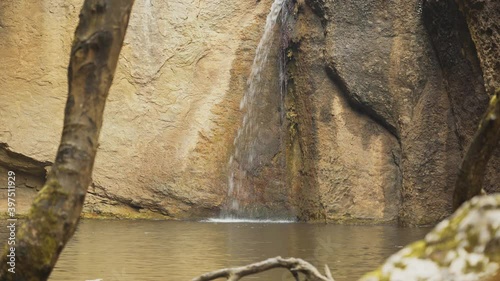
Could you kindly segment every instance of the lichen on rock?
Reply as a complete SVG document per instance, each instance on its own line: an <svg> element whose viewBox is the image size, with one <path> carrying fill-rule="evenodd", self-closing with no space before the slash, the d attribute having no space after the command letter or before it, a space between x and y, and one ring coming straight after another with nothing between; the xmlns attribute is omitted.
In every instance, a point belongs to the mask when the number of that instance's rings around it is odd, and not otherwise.
<svg viewBox="0 0 500 281"><path fill-rule="evenodd" d="M445 280L497 280L500 273L500 249L499 245L500 237L500 194L476 197L463 205L454 215L438 224L425 238L409 245L390 257L381 267L363 277L361 281L392 280L432 280L436 281Z"/></svg>

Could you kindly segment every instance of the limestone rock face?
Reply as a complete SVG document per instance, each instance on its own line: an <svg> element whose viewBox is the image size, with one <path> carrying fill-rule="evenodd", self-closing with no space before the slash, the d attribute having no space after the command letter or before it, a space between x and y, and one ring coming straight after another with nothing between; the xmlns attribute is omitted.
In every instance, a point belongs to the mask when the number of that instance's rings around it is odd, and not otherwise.
<svg viewBox="0 0 500 281"><path fill-rule="evenodd" d="M326 220L364 222L398 222L411 225L433 224L449 214L458 167L488 101L488 93L498 85L498 42L494 22L486 20L470 33L467 26L469 18L483 19L485 6L491 15L499 4L465 6L470 12L465 19L454 0L426 1L423 6L417 1L348 1L306 0L286 2L287 21L281 28L281 38L275 38L268 69L261 74L264 85L257 98L259 114L255 119L262 127L255 139L258 161L240 175L248 190L241 204L248 212L276 216L295 215L304 220ZM228 161L233 154L235 137L242 118L239 103L245 92L255 52L272 0L252 1L207 0L187 1L136 0L120 60L107 105L93 176L84 211L86 215L157 218L198 218L218 215L228 197ZM0 5L0 84L2 91L0 104L0 182L5 182L7 169L18 170L19 188L25 198L18 211L25 212L43 180L58 146L67 91L66 73L71 42L81 3L76 0L1 0ZM498 150L486 172L486 191L498 191L500 154ZM282 106L277 62L281 51L286 51L287 95ZM481 50L475 50L474 41L486 42ZM0 208L7 202L0 193Z"/></svg>
<svg viewBox="0 0 500 281"><path fill-rule="evenodd" d="M106 109L100 144L85 209L86 213L141 217L149 217L153 214L179 218L217 215L227 193L227 162L232 149L232 143L241 118L238 105L246 87L245 81L250 71L250 66L271 1L169 1L141 0L136 2ZM67 90L66 76L70 45L82 1L42 0L9 1L0 2L0 84L2 88L0 103L0 142L8 145L8 150L48 165L53 160L59 140ZM44 173L38 173L38 186L24 190L33 195L43 182ZM12 163L4 163L4 168L13 169ZM24 177L33 177L28 171Z"/></svg>
<svg viewBox="0 0 500 281"><path fill-rule="evenodd" d="M401 176L398 170L401 155L396 138L373 119L352 107L344 95L342 85L336 84L332 79L324 61L330 57L326 50L333 42L329 42L320 19L307 6L303 6L298 13L293 40L296 45L291 47L292 57L290 64L291 84L288 103L289 115L297 115L291 126L293 132L291 136L294 140L291 146L296 147L289 152L291 160L289 166L297 168L291 171L291 177L300 177L292 182L293 187L297 192L297 202L299 206L299 217L321 220L352 221L391 221L397 218L400 201Z"/></svg>
<svg viewBox="0 0 500 281"><path fill-rule="evenodd" d="M298 6L293 38L294 65L290 71L294 86L289 99L297 121L297 140L291 144L297 168L295 187L302 196L298 203L304 217L344 220L399 220L402 224L431 225L449 214L452 195L461 158L471 139L489 100L483 85L480 65L463 17L455 6L437 7L423 7L416 2L400 1L344 1L306 0L304 5ZM489 169L486 190L498 190L499 175L494 164L498 160L494 157ZM444 11L454 16L440 17ZM426 1L450 3L454 1Z"/></svg>

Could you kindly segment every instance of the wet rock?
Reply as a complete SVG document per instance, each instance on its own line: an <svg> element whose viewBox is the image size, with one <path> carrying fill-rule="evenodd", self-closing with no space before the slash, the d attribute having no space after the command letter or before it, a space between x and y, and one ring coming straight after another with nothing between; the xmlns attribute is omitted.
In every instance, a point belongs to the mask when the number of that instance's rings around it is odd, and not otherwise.
<svg viewBox="0 0 500 281"><path fill-rule="evenodd" d="M493 88L498 87L498 31L495 27L498 1L425 1L343 1L307 0L288 3L289 20L282 36L290 40L276 41L272 60L276 62L280 48L286 48L288 91L284 108L280 108L277 65L263 74L267 87L261 92L259 121L263 128L255 141L259 144L257 164L248 168L243 175L252 192L241 202L252 212L268 215L296 214L303 220L322 220L376 222L398 221L411 225L433 224L448 215L458 167ZM105 216L189 218L217 215L226 200L228 184L227 163L234 150L233 142L242 117L239 107L257 45L272 1L199 1L195 2L136 1L108 103L85 213ZM72 35L81 3L77 1L0 1L0 82L2 87L0 143L6 143L16 156L3 160L2 169L25 169L21 187L31 199L44 180L45 165L53 160L59 139L67 90L66 72ZM487 170L486 191L498 191L500 150ZM0 146L0 158L6 152Z"/></svg>
<svg viewBox="0 0 500 281"><path fill-rule="evenodd" d="M16 204L15 208L17 213L22 214L26 214L30 208L31 204L37 193L42 187L45 181L46 173L46 168L52 163L37 161L37 160L15 152L5 143L0 143L0 182L5 183L0 186L0 208L6 211L8 202L7 197L8 180L14 181L16 194L14 199ZM16 174L9 179L8 172L12 171Z"/></svg>
<svg viewBox="0 0 500 281"><path fill-rule="evenodd" d="M291 74L295 87L292 96L298 122L297 136L296 163L301 163L303 173L297 177L296 188L304 191L303 210L309 210L305 216L315 219L354 220L360 219L377 220L399 220L402 224L419 225L433 224L448 215L457 172L463 154L471 139L488 99L482 83L481 70L463 18L459 16L456 6L431 7L415 2L352 1L348 2L310 0L299 14L295 31L297 66ZM492 162L487 188L491 191L498 190L498 175ZM446 9L449 16L440 17ZM324 78L323 67L329 79Z"/></svg>
<svg viewBox="0 0 500 281"><path fill-rule="evenodd" d="M359 280L367 281L390 280L497 280L500 275L500 263L497 233L500 229L500 194L494 194L490 196L476 197L466 203L449 218L441 222L422 239L407 246L388 258L384 264L378 269L366 275Z"/></svg>
<svg viewBox="0 0 500 281"><path fill-rule="evenodd" d="M170 218L203 217L217 215L227 193L227 162L233 148L232 142L242 117L238 105L244 92L251 63L271 2L267 0L257 3L250 1L198 1L192 2L136 1L106 109L100 143L93 174L94 185L100 187L89 198L85 211L124 215L129 211L133 214L140 209L158 213ZM0 142L7 143L16 153L34 158L41 162L52 161L60 138L67 87L66 81L69 50L82 1L27 1L1 1L0 6L0 54L3 58L0 67L0 83L2 87ZM263 151L271 154L277 151ZM124 206L119 211L116 206Z"/></svg>
<svg viewBox="0 0 500 281"><path fill-rule="evenodd" d="M297 190L296 199L301 218L307 220L330 220L350 222L376 222L396 220L400 201L400 193L401 177L398 171L398 164L401 158L396 137L377 122L362 112L359 107L353 108L345 94L345 88L332 79L324 60L329 59L328 50L329 45L321 19L315 15L315 10L304 5L299 13L296 21L293 41L297 42L291 50L293 57L290 63L290 87L288 99L288 107L295 119L291 121L289 160L290 177L294 178L292 189Z"/></svg>

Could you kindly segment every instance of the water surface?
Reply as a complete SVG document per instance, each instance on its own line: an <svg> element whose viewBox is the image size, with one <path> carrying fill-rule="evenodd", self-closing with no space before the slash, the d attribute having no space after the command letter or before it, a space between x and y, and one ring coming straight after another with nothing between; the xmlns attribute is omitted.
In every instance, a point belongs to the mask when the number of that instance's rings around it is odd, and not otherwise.
<svg viewBox="0 0 500 281"><path fill-rule="evenodd" d="M324 264L328 264L336 281L355 280L364 273L377 267L387 257L409 242L422 238L429 229L408 229L391 226L349 226L291 223L225 223L158 221L112 221L82 220L76 233L63 252L49 281L80 281L98 279L105 281L138 281L189 280L205 272L231 266L239 266L277 256L303 258L322 269ZM290 274L282 269L276 269L267 273L246 278L242 280L293 280Z"/></svg>

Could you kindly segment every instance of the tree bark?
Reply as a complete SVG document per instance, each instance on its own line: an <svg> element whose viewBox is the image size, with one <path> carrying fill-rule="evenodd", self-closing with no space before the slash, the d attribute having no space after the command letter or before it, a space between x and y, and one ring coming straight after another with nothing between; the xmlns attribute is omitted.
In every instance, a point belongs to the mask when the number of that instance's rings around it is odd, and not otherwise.
<svg viewBox="0 0 500 281"><path fill-rule="evenodd" d="M80 15L80 20L75 32L68 70L68 96L65 111L63 132L56 159L43 188L36 197L25 222L17 232L15 248L15 274L8 271L7 249L1 257L0 280L13 280L20 281L47 280L62 250L75 231L88 187L91 181L91 176L98 143L98 139L102 123L105 103L113 78L126 31L131 10L134 0L85 0Z"/></svg>
<svg viewBox="0 0 500 281"><path fill-rule="evenodd" d="M494 150L498 145L500 141L500 88L496 92L492 97L487 111L480 124L479 128L474 137L470 145L462 162L455 188L453 200L453 205L455 211L462 203L481 193L483 179L487 164Z"/></svg>

